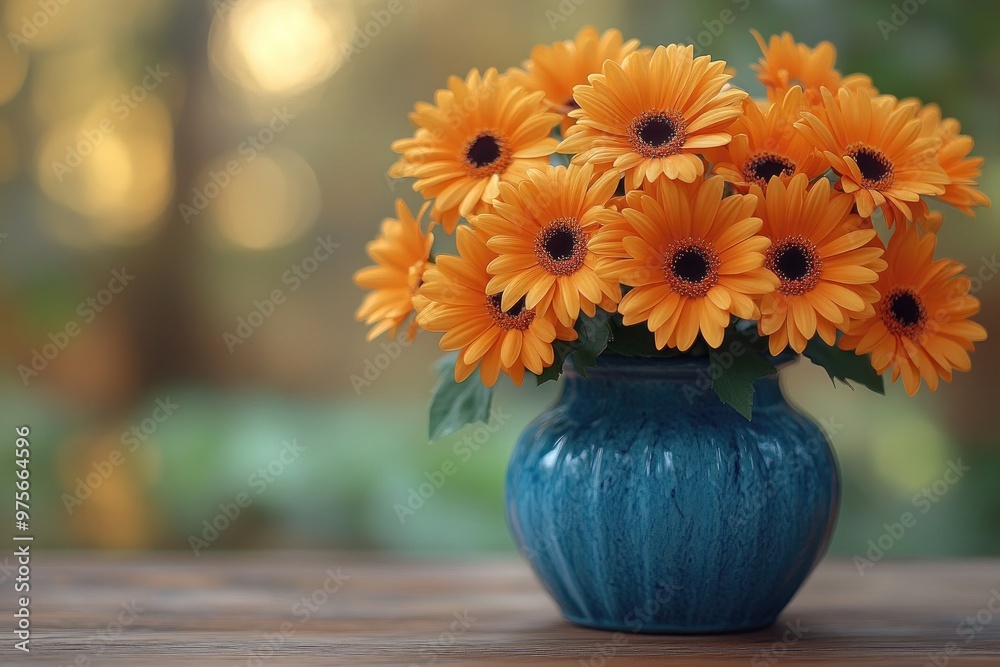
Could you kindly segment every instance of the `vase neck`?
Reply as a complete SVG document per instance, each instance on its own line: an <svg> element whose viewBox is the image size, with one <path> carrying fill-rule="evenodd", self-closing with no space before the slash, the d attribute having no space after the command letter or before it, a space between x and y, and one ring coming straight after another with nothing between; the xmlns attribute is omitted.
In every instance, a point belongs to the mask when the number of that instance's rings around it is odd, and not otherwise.
<svg viewBox="0 0 1000 667"><path fill-rule="evenodd" d="M605 409L619 412L656 405L666 409L681 410L697 406L701 409L719 407L726 410L731 408L723 405L712 388L713 377L712 368L707 358L633 358L604 355L599 358L597 367L586 368L586 377L571 364L566 364L566 380L562 402L581 405L589 409ZM755 409L785 403L776 374L758 379L755 383Z"/></svg>

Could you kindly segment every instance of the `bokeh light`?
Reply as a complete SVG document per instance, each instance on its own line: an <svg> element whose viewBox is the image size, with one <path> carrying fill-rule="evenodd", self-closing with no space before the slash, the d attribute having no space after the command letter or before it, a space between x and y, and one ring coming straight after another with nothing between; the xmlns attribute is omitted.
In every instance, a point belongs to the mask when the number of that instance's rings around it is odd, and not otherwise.
<svg viewBox="0 0 1000 667"><path fill-rule="evenodd" d="M22 50L15 51L11 48L0 48L0 106L16 96L23 85L28 68L28 57L26 51Z"/></svg>
<svg viewBox="0 0 1000 667"><path fill-rule="evenodd" d="M947 435L931 420L914 415L907 419L878 422L873 430L871 442L871 454L874 472L893 489L908 497L916 489L931 483L941 475L944 469L943 461L947 460L950 454Z"/></svg>
<svg viewBox="0 0 1000 667"><path fill-rule="evenodd" d="M248 161L245 156L235 153L223 155L210 166L199 180L199 191L206 201L205 215L217 238L235 247L257 250L269 249L289 244L301 236L315 220L320 210L320 188L312 168L298 153L274 147ZM238 165L238 171L227 172L226 165Z"/></svg>
<svg viewBox="0 0 1000 667"><path fill-rule="evenodd" d="M113 112L115 101L110 98L99 101L83 116L54 125L39 144L35 175L41 189L49 198L84 217L87 224L80 225L78 221L66 216L44 218L55 238L75 244L85 244L94 240L106 243L132 243L147 239L155 230L173 192L173 133L171 117L162 101L153 96L134 108L123 118Z"/></svg>
<svg viewBox="0 0 1000 667"><path fill-rule="evenodd" d="M96 44L83 48L76 48L54 53L48 53L33 60L32 87L27 91L32 113L39 123L51 124L64 120L70 115L85 113L94 106L96 97L112 96L129 87L115 63L115 53L105 44Z"/></svg>
<svg viewBox="0 0 1000 667"><path fill-rule="evenodd" d="M6 0L2 16L5 41L14 49L21 51L39 52L53 50L72 43L101 42L114 35L127 36L148 26L161 24L172 3L168 0L132 0L128 3L117 0L87 0L81 3L74 0Z"/></svg>
<svg viewBox="0 0 1000 667"><path fill-rule="evenodd" d="M252 92L269 95L291 95L310 89L328 78L343 61L342 47L354 27L352 10L347 4L309 0L242 0L241 2L224 4L216 14L210 39L210 52L216 68L225 76Z"/></svg>

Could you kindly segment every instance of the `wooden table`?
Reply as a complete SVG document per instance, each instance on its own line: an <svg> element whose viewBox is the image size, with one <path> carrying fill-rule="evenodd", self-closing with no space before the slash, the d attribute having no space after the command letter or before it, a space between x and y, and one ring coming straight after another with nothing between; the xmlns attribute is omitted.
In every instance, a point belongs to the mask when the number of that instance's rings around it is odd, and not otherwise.
<svg viewBox="0 0 1000 667"><path fill-rule="evenodd" d="M525 565L516 559L389 560L369 555L340 555L315 552L240 554L216 552L196 558L188 554L114 556L85 553L41 553L33 556L30 655L14 650L10 631L13 607L10 577L3 584L0 665L230 666L341 665L554 665L602 667L606 665L926 665L1000 665L1000 561L880 562L865 571L863 578L850 562L824 562L775 626L764 631L720 636L633 636L581 629L565 622Z"/></svg>

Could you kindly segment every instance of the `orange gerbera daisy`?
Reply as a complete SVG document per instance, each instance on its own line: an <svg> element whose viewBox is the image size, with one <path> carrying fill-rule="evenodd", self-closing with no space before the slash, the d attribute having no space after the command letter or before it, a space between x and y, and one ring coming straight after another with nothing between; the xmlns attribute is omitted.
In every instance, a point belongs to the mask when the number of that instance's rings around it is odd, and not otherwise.
<svg viewBox="0 0 1000 667"><path fill-rule="evenodd" d="M921 210L921 195L941 195L949 179L935 156L941 139L921 136L921 121L917 116L918 104L914 101L900 102L888 95L873 98L866 93L841 88L836 96L827 89L822 90L824 106L819 115L807 111L795 125L812 144L823 151L833 168L841 177L838 184L842 190L853 195L859 214L867 218L880 206L889 226L901 219L912 220Z"/></svg>
<svg viewBox="0 0 1000 667"><path fill-rule="evenodd" d="M974 216L972 206L990 206L990 199L977 189L982 166L984 161L983 157L968 157L974 145L972 137L960 134L960 124L954 117L942 120L940 107L935 104L928 104L921 109L919 116L922 122L921 137L936 137L942 141L936 155L942 168L947 174L951 182L944 186L944 193L938 197L968 215Z"/></svg>
<svg viewBox="0 0 1000 667"><path fill-rule="evenodd" d="M724 178L714 177L696 184L686 185L662 178L648 187L648 192L634 191L627 194L627 207L622 212L625 220L604 226L590 247L602 257L598 271L633 287L618 305L625 325L646 322L658 349L668 346L684 351L691 347L699 332L712 348L721 345L731 315L752 320L760 316L755 300L777 288L778 279L764 267L765 253L771 242L765 237L755 235L763 221L753 216L757 198L752 195L733 195L723 199Z"/></svg>
<svg viewBox="0 0 1000 667"><path fill-rule="evenodd" d="M860 217L851 213L853 201L850 196L833 192L830 182L823 177L809 188L806 174L798 174L786 185L775 176L765 194L756 184L750 190L758 199L756 215L764 221L760 233L771 240L771 246L765 254L765 266L779 278L780 284L775 292L763 296L760 303L761 317L758 326L760 333L767 336L771 354L776 355L788 347L801 354L810 339L817 334L830 345L836 344L836 329L845 330L851 318L871 317L874 313L872 306L880 297L873 284L886 265L881 247L868 245L877 237L874 229L863 225Z"/></svg>
<svg viewBox="0 0 1000 667"><path fill-rule="evenodd" d="M802 43L797 43L789 32L771 36L767 44L756 30L750 30L763 53L763 58L752 68L757 72L760 82L766 86L769 98L776 102L781 101L790 88L797 85L802 86L808 105L822 104L821 88L836 90L842 87L859 90L869 94L875 94L871 79L867 75L855 74L844 77L834 67L836 59L836 48L830 42L824 41L812 48Z"/></svg>
<svg viewBox="0 0 1000 667"><path fill-rule="evenodd" d="M551 308L563 326L572 327L581 311L593 317L597 305L608 301L612 310L622 294L618 282L600 277L595 270L597 259L588 246L594 233L604 224L620 220L621 214L606 207L618 183L618 176L610 171L594 182L592 165L531 170L525 180L516 185L502 184L500 196L493 204L495 213L476 216L470 222L488 238L487 246L499 255L487 268L493 276L486 289L491 293L503 292L501 308L509 308L523 298L527 308L547 312Z"/></svg>
<svg viewBox="0 0 1000 667"><path fill-rule="evenodd" d="M428 270L420 293L430 302L417 316L418 325L427 330L445 333L439 343L442 350L459 350L454 378L461 383L480 365L481 377L486 386L493 386L502 370L519 386L522 382L526 368L537 375L554 362L552 343L558 335L567 340L576 338L575 330L558 329L553 317L526 307L523 298L509 308L502 308L500 294L488 294L487 287L490 277L486 267L496 256L477 233L467 226L457 229L458 256L439 256L435 267Z"/></svg>
<svg viewBox="0 0 1000 667"><path fill-rule="evenodd" d="M742 111L740 104L747 93L725 85L730 78L723 61L712 61L709 56L693 57L693 46L672 45L657 47L653 53L642 50L630 54L621 65L613 61L605 62L602 74L591 75L589 84L575 87L574 97L581 108L569 114L577 121L558 148L559 152L575 154L574 163L593 163L600 170L612 169L625 174L627 189L637 189L644 181L654 181L662 174L671 179L693 182L704 173L704 163L699 153L707 149L724 145L732 138L725 129Z"/></svg>
<svg viewBox="0 0 1000 667"><path fill-rule="evenodd" d="M558 142L550 136L551 129L559 122L559 115L548 111L542 91L527 94L508 77L499 75L492 67L482 76L474 68L464 81L457 77L450 77L447 90L438 90L434 105L419 102L409 117L417 128L414 137L393 142L392 149L403 155L390 169L392 177L415 177L414 189L429 199L433 198L432 218L442 223L447 233L452 233L459 219L481 210L498 195L500 181L512 182L522 179L529 168L545 167Z"/></svg>
<svg viewBox="0 0 1000 667"><path fill-rule="evenodd" d="M793 127L805 105L802 89L795 85L788 90L780 101L770 104L764 112L756 101L747 97L743 102L744 113L727 129L734 137L725 148L719 149L714 172L724 177L741 191L746 192L752 183L765 190L772 176L777 176L786 182L795 174L804 173L812 180L830 168L825 158Z"/></svg>
<svg viewBox="0 0 1000 667"><path fill-rule="evenodd" d="M974 350L973 342L986 340L987 332L982 326L968 319L980 311L979 300L969 294L971 280L959 274L965 267L948 259L932 260L937 238L934 234L920 235L915 225L907 224L896 228L889 242L885 257L888 265L876 285L881 295L873 318L853 322L846 336L841 338L839 347L870 355L873 367L882 375L891 368L893 382L902 377L905 390L911 396L917 392L922 378L932 392L937 389L939 377L950 383L953 370L968 371L972 365L968 353Z"/></svg>
<svg viewBox="0 0 1000 667"><path fill-rule="evenodd" d="M532 51L530 59L524 62L524 70L513 68L507 72L516 83L530 91L543 91L550 108L563 116L562 131L563 135L575 121L566 114L580 107L573 97L573 88L577 85L587 84L589 75L601 72L604 61L609 60L620 63L639 46L639 40L633 39L625 42L620 31L613 29L600 34L591 26L582 28L573 40L566 40L547 45L538 45Z"/></svg>
<svg viewBox="0 0 1000 667"><path fill-rule="evenodd" d="M420 220L427 208L426 203L415 219L404 200L397 199L396 206L397 219L388 218L383 221L378 237L366 246L367 254L377 265L361 269L354 274L355 284L372 291L364 300L355 317L372 326L367 338L371 340L390 329L390 336L395 336L397 330L414 310L413 298L421 284L425 271L429 265L429 257L433 242L433 234L421 232ZM408 338L413 339L416 329L414 321L408 331Z"/></svg>

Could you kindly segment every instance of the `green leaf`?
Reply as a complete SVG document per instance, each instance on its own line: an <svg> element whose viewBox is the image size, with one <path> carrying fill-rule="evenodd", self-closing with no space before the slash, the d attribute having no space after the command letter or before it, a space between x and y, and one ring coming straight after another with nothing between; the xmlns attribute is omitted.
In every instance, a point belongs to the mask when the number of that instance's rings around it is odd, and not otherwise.
<svg viewBox="0 0 1000 667"><path fill-rule="evenodd" d="M824 368L835 386L837 379L853 388L852 382L860 384L877 393L884 395L884 379L872 367L869 355L857 355L852 351L840 349L834 346L830 346L817 337L813 339L808 343L804 353L812 362Z"/></svg>
<svg viewBox="0 0 1000 667"><path fill-rule="evenodd" d="M675 356L680 353L675 349L666 347L662 350L656 350L654 333L650 332L645 323L625 326L620 315L614 315L611 321L611 337L607 346L610 351L623 356L636 357L658 357Z"/></svg>
<svg viewBox="0 0 1000 667"><path fill-rule="evenodd" d="M478 369L463 382L456 382L454 372L457 356L453 354L445 357L435 366L440 376L434 388L429 411L429 440L440 439L458 431L466 425L480 421L485 422L489 419L493 388L484 386L481 382Z"/></svg>
<svg viewBox="0 0 1000 667"><path fill-rule="evenodd" d="M543 369L542 373L537 375L537 384L540 385L547 381L556 380L562 374L565 361L573 351L572 343L564 341L558 340L553 342L554 359L553 364Z"/></svg>
<svg viewBox="0 0 1000 667"><path fill-rule="evenodd" d="M731 406L747 420L751 420L754 391L754 381L777 372L773 363L757 351L751 339L730 327L721 348L710 350L709 356L713 380L712 387L722 402Z"/></svg>
<svg viewBox="0 0 1000 667"><path fill-rule="evenodd" d="M611 335L610 314L598 308L594 317L579 316L575 328L578 334L578 339L572 342L562 341L555 341L553 345L554 355L554 363L538 375L538 384L557 379L561 375L565 362L571 359L582 375L586 377L585 368L595 366L599 355L607 348Z"/></svg>
<svg viewBox="0 0 1000 667"><path fill-rule="evenodd" d="M552 153L550 156L550 164L553 166L569 166L572 156L558 153ZM560 140L562 139L557 130L554 134L556 139Z"/></svg>

